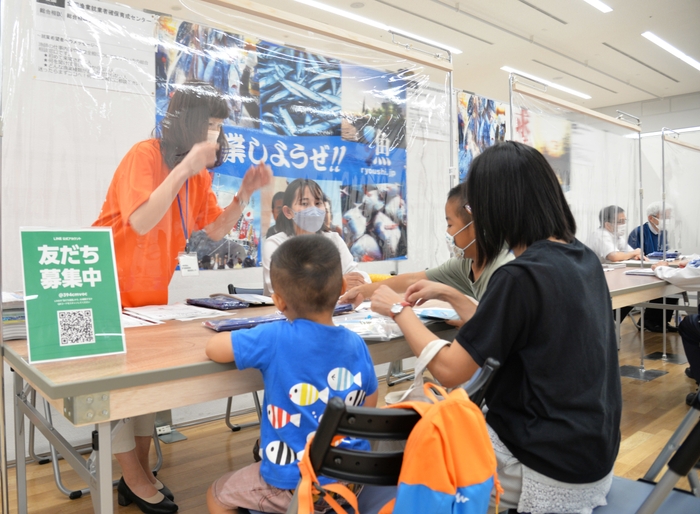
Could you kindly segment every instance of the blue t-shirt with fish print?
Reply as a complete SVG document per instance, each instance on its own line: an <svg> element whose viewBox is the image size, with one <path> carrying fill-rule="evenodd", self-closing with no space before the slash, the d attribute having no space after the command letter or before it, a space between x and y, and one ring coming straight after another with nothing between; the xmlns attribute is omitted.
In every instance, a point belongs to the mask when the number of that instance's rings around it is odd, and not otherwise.
<svg viewBox="0 0 700 514"><path fill-rule="evenodd" d="M300 477L298 463L310 434L315 432L329 398L337 396L350 405L362 405L366 396L373 394L378 386L373 364L365 342L356 334L343 327L325 326L302 318L291 322L278 322L260 325L251 329L231 332L231 338L236 364L239 369L254 368L261 370L265 387L260 445L262 458L261 473L266 483L282 489L294 489ZM370 449L367 441L347 438L341 444L350 448ZM330 482L320 477L322 483Z"/></svg>

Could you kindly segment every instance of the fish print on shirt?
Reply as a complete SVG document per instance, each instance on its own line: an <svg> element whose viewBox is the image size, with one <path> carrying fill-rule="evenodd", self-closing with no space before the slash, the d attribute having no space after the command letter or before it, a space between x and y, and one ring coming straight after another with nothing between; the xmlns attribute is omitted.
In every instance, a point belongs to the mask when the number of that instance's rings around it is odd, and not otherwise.
<svg viewBox="0 0 700 514"><path fill-rule="evenodd" d="M361 390L354 390L347 395L345 399L345 404L351 406L359 406L363 403L366 396L365 391Z"/></svg>
<svg viewBox="0 0 700 514"><path fill-rule="evenodd" d="M351 371L345 368L339 367L330 371L327 378L330 388L336 391L343 391L348 389L354 384L361 387L362 386L361 373L353 375Z"/></svg>
<svg viewBox="0 0 700 514"><path fill-rule="evenodd" d="M289 392L289 396L293 403L300 406L307 406L311 405L320 399L323 403L328 403L329 393L329 389L325 388L320 391L311 384L305 383L298 383L291 387Z"/></svg>
<svg viewBox="0 0 700 514"><path fill-rule="evenodd" d="M293 463L297 458L295 452L284 442L277 440L278 441L273 441L268 444L265 450L265 455L270 462L280 465L287 465Z"/></svg>
<svg viewBox="0 0 700 514"><path fill-rule="evenodd" d="M267 405L267 411L268 419L273 427L276 429L280 429L290 423L297 427L300 427L301 418L301 414L299 413L291 415L282 408L272 405Z"/></svg>

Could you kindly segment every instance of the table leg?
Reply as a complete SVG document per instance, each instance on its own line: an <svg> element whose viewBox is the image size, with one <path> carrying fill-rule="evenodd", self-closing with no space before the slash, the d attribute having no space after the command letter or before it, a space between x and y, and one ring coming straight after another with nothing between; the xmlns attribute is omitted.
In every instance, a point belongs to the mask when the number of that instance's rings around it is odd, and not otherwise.
<svg viewBox="0 0 700 514"><path fill-rule="evenodd" d="M640 369L643 373L644 369L644 333L645 329L644 326L645 308L641 306L641 312L640 323L641 327L640 330Z"/></svg>
<svg viewBox="0 0 700 514"><path fill-rule="evenodd" d="M666 326L667 325L666 318L666 298L665 295L662 299L663 306L662 315L663 337L663 345L662 360L667 360L667 341L666 337L667 333Z"/></svg>
<svg viewBox="0 0 700 514"><path fill-rule="evenodd" d="M113 497L111 436L111 423L107 421L97 424L97 448L94 453L93 458L94 469L91 469L93 479L90 484L91 495L95 512L99 512L102 514L113 514Z"/></svg>
<svg viewBox="0 0 700 514"><path fill-rule="evenodd" d="M24 415L19 403L23 401L23 380L21 376L15 372L13 383L13 397L15 428L16 472L17 505L19 514L27 514L27 491L26 468L26 462L24 450L25 446L24 419Z"/></svg>

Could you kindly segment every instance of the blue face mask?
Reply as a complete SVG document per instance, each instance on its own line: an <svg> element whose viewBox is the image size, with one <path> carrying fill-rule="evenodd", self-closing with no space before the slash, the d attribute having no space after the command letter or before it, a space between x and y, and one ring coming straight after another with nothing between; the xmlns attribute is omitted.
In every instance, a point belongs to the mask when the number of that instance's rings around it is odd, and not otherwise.
<svg viewBox="0 0 700 514"><path fill-rule="evenodd" d="M300 211L295 212L293 220L298 227L307 232L314 233L318 232L321 228L325 220L326 213L325 209L321 209L313 206Z"/></svg>

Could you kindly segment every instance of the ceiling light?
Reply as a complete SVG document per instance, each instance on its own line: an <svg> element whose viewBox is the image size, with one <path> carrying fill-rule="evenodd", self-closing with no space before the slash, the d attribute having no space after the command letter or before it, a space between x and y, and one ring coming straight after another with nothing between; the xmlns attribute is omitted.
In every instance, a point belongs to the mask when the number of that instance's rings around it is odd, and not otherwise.
<svg viewBox="0 0 700 514"><path fill-rule="evenodd" d="M461 50L449 46L403 30L389 26L380 22L339 9L314 0L296 0L297 2L317 8L325 11L334 14L386 31L406 36L429 45L444 49L454 54L462 54Z"/></svg>
<svg viewBox="0 0 700 514"><path fill-rule="evenodd" d="M585 2L594 7L600 11L604 13L607 13L613 11L613 9L604 3L599 0L584 0Z"/></svg>
<svg viewBox="0 0 700 514"><path fill-rule="evenodd" d="M559 90L584 99L591 99L591 96L552 82L525 72L520 71L512 68L508 66L504 66L499 69L507 72L516 74L524 77L541 83L546 85L551 88Z"/></svg>
<svg viewBox="0 0 700 514"><path fill-rule="evenodd" d="M625 136L626 137L635 139L639 137L645 138L647 137L658 136L662 134L662 131L651 132L638 134L633 134ZM696 127L691 127L678 129L668 130L665 132L670 133L674 133L678 134L687 132L700 131L700 126L694 126Z"/></svg>
<svg viewBox="0 0 700 514"><path fill-rule="evenodd" d="M700 62L692 58L664 40L660 38L651 32L648 31L641 34L645 38L654 43L660 47L698 70L700 70Z"/></svg>

